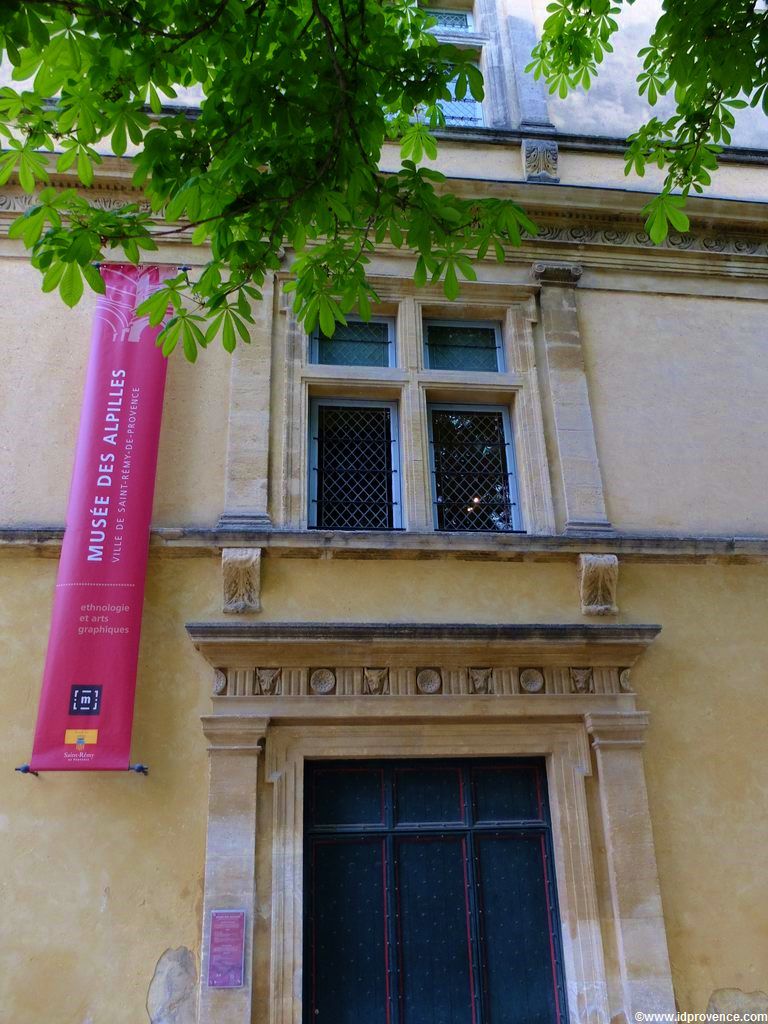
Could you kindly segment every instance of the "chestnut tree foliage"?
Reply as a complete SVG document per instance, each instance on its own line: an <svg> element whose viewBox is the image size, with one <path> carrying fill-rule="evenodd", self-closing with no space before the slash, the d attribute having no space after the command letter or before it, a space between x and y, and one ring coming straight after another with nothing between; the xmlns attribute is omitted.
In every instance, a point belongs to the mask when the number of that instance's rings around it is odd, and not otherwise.
<svg viewBox="0 0 768 1024"><path fill-rule="evenodd" d="M448 298L457 297L461 279L474 280L473 260L492 254L499 260L535 227L513 200L464 198L452 193L443 175L422 163L437 154L435 130L445 126L440 100L483 97L483 81L470 53L439 42L430 30L435 20L413 0L1 0L0 52L14 83L0 88L0 185L15 174L24 190L37 193L36 203L10 227L30 250L46 291L58 290L69 306L80 300L85 282L99 292L104 286L94 264L111 257L138 262L183 221L191 227L193 244L210 247L210 259L199 272L182 271L145 304L144 311L158 324L170 304L174 313L158 339L167 354L180 344L189 360L217 336L229 352L248 335L249 308L267 277L280 267L284 246L291 246L295 311L307 329L330 334L352 309L366 319L377 295L365 272L376 244L386 240L415 254L416 285L440 281ZM645 54L639 90L651 100L673 91L677 112L667 120L652 119L630 139L628 166L641 174L651 160L669 170L664 190L646 209L653 240L688 225L682 207L689 191L704 188L733 122L732 110L747 99L768 109L766 15L747 0L669 0ZM616 30L623 0L555 0L530 68L558 93L589 86ZM91 185L106 152L132 158L135 182L149 202L107 211L90 205L83 188L51 188L51 172L70 172L82 186ZM388 139L400 145L400 164L388 173L380 171L381 150Z"/></svg>

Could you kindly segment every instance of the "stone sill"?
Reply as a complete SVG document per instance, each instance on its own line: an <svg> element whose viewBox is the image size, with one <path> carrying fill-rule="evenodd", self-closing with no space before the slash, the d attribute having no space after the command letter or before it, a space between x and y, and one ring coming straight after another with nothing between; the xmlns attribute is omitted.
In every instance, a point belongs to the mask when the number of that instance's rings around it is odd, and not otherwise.
<svg viewBox="0 0 768 1024"><path fill-rule="evenodd" d="M756 564L768 562L768 536L738 537L723 535L683 535L570 533L566 535L486 534L446 534L431 532L348 532L266 529L211 529L192 527L163 527L152 530L150 548L152 554L175 557L218 556L223 548L260 547L269 557L365 559L386 560L438 560L554 562L572 562L582 553L609 553L618 555L623 562ZM64 528L0 527L0 556L23 552L31 555L58 557Z"/></svg>

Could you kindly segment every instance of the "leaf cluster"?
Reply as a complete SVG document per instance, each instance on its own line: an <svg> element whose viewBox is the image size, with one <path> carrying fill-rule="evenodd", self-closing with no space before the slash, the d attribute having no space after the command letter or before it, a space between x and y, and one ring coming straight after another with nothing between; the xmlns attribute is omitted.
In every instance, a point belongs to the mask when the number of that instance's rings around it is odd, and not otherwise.
<svg viewBox="0 0 768 1024"><path fill-rule="evenodd" d="M689 223L683 208L690 192L701 193L710 183L721 152L731 141L736 109L760 105L768 115L768 12L759 0L664 0L663 12L647 45L639 52L644 66L637 79L639 92L653 108L666 95L674 102L674 112L667 118L652 117L629 137L625 171L643 176L648 165L655 165L665 171L664 188L645 206L646 227L654 243L662 242L670 230L687 231ZM635 0L555 0L547 6L548 16L528 70L547 81L551 92L564 97L574 87L588 88L606 54L612 52L611 39L619 27L618 17L624 5Z"/></svg>
<svg viewBox="0 0 768 1024"><path fill-rule="evenodd" d="M439 42L430 30L434 20L412 0L204 0L8 0L0 6L0 49L13 66L14 85L0 89L0 185L14 173L27 192L40 189L36 204L13 224L12 233L29 247L47 290L57 289L70 306L81 297L84 282L99 291L100 279L93 266L114 251L134 263L181 222L191 227L193 244L206 247L211 256L197 275L185 272L166 284L143 309L159 324L168 305L173 311L158 340L167 354L179 344L190 360L217 336L228 351L249 338L250 302L260 299L265 279L282 267L286 244L297 254L292 266L296 313L310 331L317 326L328 335L353 310L367 318L377 294L365 274L374 246L386 240L417 253L416 282L442 282L446 295L456 297L460 280L476 277L470 258L493 249L497 258L535 227L513 202L498 200L467 201L450 195L443 176L423 164L438 154L434 130L444 125L440 102L468 94L483 99L483 78L466 52ZM83 187L93 185L105 152L132 158L135 185L143 190L149 208L131 204L113 212L96 208L81 189L56 190L48 186L52 170L74 173ZM393 174L379 171L383 145L399 140L402 164ZM196 109L190 111L188 95L198 96Z"/></svg>

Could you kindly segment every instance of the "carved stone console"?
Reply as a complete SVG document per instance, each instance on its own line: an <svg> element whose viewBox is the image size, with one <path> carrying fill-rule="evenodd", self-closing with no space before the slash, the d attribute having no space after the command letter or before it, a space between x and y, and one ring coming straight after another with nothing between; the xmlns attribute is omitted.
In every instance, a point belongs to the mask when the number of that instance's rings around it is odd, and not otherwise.
<svg viewBox="0 0 768 1024"><path fill-rule="evenodd" d="M203 722L213 748L205 911L236 898L256 915L248 990L226 1000L201 988L199 1024L262 1020L271 1024L301 1024L303 901L302 841L304 761L319 758L542 757L546 759L570 1024L599 1024L632 1019L635 1011L674 1012L674 1007L640 749L647 716L637 710L628 670L660 631L653 625L445 625L278 623L234 620L187 624L188 633L213 672L213 714ZM593 775L592 737L601 815L591 822L586 778ZM232 841L247 854L240 867L234 896L221 872L231 871ZM256 756L262 735L266 735L264 780L256 798ZM610 895L599 899L595 857L609 881ZM262 891L251 892L253 850ZM632 851L638 841L638 871L634 873Z"/></svg>

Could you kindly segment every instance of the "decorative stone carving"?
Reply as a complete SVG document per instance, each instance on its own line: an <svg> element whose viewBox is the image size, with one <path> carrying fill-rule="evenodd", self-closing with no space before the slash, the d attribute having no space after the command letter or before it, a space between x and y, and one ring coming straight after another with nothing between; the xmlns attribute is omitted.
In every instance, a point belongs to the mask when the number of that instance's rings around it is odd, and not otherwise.
<svg viewBox="0 0 768 1024"><path fill-rule="evenodd" d="M471 692L477 694L488 694L493 693L493 680L491 668L469 668L469 679Z"/></svg>
<svg viewBox="0 0 768 1024"><path fill-rule="evenodd" d="M363 689L366 694L377 695L381 695L386 693L388 689L388 680L389 672L388 668L364 668L363 683Z"/></svg>
<svg viewBox="0 0 768 1024"><path fill-rule="evenodd" d="M440 671L436 669L423 669L418 672L416 681L418 690L422 693L427 694L435 694L440 692L442 688L442 679Z"/></svg>
<svg viewBox="0 0 768 1024"><path fill-rule="evenodd" d="M631 670L628 668L619 669L619 683L620 691L626 693L632 693L633 691L631 681Z"/></svg>
<svg viewBox="0 0 768 1024"><path fill-rule="evenodd" d="M214 674L213 690L212 692L214 696L220 696L225 694L227 690L227 675L225 670L219 669L215 669Z"/></svg>
<svg viewBox="0 0 768 1024"><path fill-rule="evenodd" d="M281 668L256 668L256 685L259 693L263 695L275 695L280 693Z"/></svg>
<svg viewBox="0 0 768 1024"><path fill-rule="evenodd" d="M520 671L519 681L521 690L527 693L536 693L543 692L545 687L545 681L543 673L540 669L531 668L527 668Z"/></svg>
<svg viewBox="0 0 768 1024"><path fill-rule="evenodd" d="M237 614L257 612L261 610L260 596L261 578L261 548L225 548L222 552L223 594L223 612L229 614Z"/></svg>
<svg viewBox="0 0 768 1024"><path fill-rule="evenodd" d="M571 668L570 671L571 684L573 693L585 694L594 692L594 681L592 668Z"/></svg>
<svg viewBox="0 0 768 1024"><path fill-rule="evenodd" d="M521 144L524 176L526 181L559 183L558 170L558 147L556 141L541 139L524 139Z"/></svg>
<svg viewBox="0 0 768 1024"><path fill-rule="evenodd" d="M323 668L312 670L310 677L309 684L311 690L318 695L324 695L333 693L336 687L336 679L335 674L331 669Z"/></svg>
<svg viewBox="0 0 768 1024"><path fill-rule="evenodd" d="M619 569L617 556L609 554L580 554L578 564L578 581L582 614L589 615L615 614L618 610L616 602Z"/></svg>
<svg viewBox="0 0 768 1024"><path fill-rule="evenodd" d="M567 262L552 262L536 261L532 267L532 275L535 281L543 285L547 284L575 286L581 278L583 270L579 264Z"/></svg>

